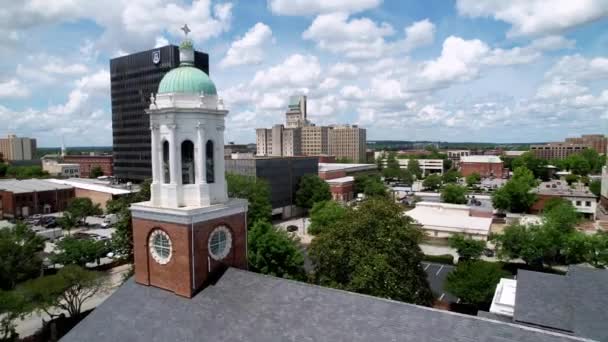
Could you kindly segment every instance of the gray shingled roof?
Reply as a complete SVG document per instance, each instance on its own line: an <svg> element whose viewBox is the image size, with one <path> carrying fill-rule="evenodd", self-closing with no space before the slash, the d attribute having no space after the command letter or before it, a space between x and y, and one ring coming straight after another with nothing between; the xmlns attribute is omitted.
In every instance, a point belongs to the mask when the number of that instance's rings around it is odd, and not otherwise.
<svg viewBox="0 0 608 342"><path fill-rule="evenodd" d="M63 338L62 342L175 341L185 342L204 341L405 341L460 342L484 341L507 342L547 342L581 340L560 334L515 324L501 323L495 321L443 311L271 277L235 269L229 269L216 284L207 288L191 299L181 298L172 293L155 288L138 285L130 280Z"/></svg>
<svg viewBox="0 0 608 342"><path fill-rule="evenodd" d="M515 307L513 320L517 322L570 332L577 336L585 337L608 342L608 271L576 266L571 266L566 276L520 270L518 274Z"/></svg>

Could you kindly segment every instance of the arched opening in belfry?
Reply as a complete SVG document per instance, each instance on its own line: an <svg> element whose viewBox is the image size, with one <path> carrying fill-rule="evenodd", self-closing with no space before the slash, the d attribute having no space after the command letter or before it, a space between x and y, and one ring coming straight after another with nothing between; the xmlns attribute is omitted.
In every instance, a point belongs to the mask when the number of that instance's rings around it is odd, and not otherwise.
<svg viewBox="0 0 608 342"><path fill-rule="evenodd" d="M170 151L169 142L165 140L162 145L162 171L163 183L167 184L170 183L170 176L169 155Z"/></svg>
<svg viewBox="0 0 608 342"><path fill-rule="evenodd" d="M194 146L193 142L189 140L184 140L181 145L181 160L182 180L182 184L195 184L195 167L194 150Z"/></svg>
<svg viewBox="0 0 608 342"><path fill-rule="evenodd" d="M205 152L206 174L206 179L207 183L214 183L214 172L214 143L210 140L208 140L206 144Z"/></svg>

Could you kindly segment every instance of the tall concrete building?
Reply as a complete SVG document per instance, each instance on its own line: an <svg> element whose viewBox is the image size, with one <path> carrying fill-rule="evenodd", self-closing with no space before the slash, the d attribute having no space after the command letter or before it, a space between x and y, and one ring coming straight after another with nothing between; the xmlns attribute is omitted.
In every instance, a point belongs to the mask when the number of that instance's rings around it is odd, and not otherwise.
<svg viewBox="0 0 608 342"><path fill-rule="evenodd" d="M583 135L580 137L570 138L566 138L565 141L566 143L587 145L588 148L592 148L596 150L600 154L606 154L608 146L608 139L605 135L599 134L591 134L589 135Z"/></svg>
<svg viewBox="0 0 608 342"><path fill-rule="evenodd" d="M288 110L285 115L285 125L279 124L274 126L270 129L260 128L256 129L256 141L257 145L256 152L257 156L297 156L301 155L316 156L329 154L341 158L347 158L357 162L366 162L366 130L355 126L316 126L307 119L306 96L292 96L289 101Z"/></svg>
<svg viewBox="0 0 608 342"><path fill-rule="evenodd" d="M334 156L337 158L346 158L356 162L366 162L366 130L355 125L342 125L340 126L335 126L331 127L328 133L329 141L329 154Z"/></svg>
<svg viewBox="0 0 608 342"><path fill-rule="evenodd" d="M118 179L141 181L151 177L151 145L149 116L144 111L150 104L150 96L157 91L161 79L168 71L178 66L180 62L179 47L172 45L162 47L112 59L110 63L113 138L114 174ZM209 75L209 59L207 54L197 51L194 55L193 66Z"/></svg>
<svg viewBox="0 0 608 342"><path fill-rule="evenodd" d="M564 159L572 154L579 153L588 148L588 146L584 144L580 144L561 142L554 142L552 143L543 144L537 145L530 145L530 151L538 158L545 159L545 160Z"/></svg>
<svg viewBox="0 0 608 342"><path fill-rule="evenodd" d="M302 132L302 154L307 155L325 155L329 154L329 127L323 126L305 126L301 128Z"/></svg>
<svg viewBox="0 0 608 342"><path fill-rule="evenodd" d="M12 161L31 160L35 158L36 152L36 139L27 138L23 137L18 137L14 134L10 134L5 138L0 138L0 159L3 160Z"/></svg>

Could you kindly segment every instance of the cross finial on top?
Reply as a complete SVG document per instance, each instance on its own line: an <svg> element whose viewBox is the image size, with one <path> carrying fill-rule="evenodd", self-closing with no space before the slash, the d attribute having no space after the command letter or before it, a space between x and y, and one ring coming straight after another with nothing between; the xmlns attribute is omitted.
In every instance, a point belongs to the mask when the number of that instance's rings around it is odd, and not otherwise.
<svg viewBox="0 0 608 342"><path fill-rule="evenodd" d="M184 26L180 28L185 34L187 38L189 32L191 32L191 31L186 23L185 25L184 23Z"/></svg>

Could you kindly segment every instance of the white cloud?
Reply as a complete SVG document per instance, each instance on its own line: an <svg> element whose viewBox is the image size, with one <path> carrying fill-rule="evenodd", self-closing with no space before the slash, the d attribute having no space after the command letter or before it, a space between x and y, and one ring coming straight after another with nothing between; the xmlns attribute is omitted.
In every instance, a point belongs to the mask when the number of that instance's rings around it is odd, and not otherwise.
<svg viewBox="0 0 608 342"><path fill-rule="evenodd" d="M405 39L403 43L404 47L407 51L423 46L428 45L433 43L436 29L434 24L427 19L423 19L425 20L418 21L409 26L405 30Z"/></svg>
<svg viewBox="0 0 608 342"><path fill-rule="evenodd" d="M303 39L315 41L319 49L342 54L350 58L376 58L381 57L386 48L384 37L394 34L394 30L390 24L386 23L377 24L368 18L350 19L346 13L331 13L317 16L309 27L302 35Z"/></svg>
<svg viewBox="0 0 608 342"><path fill-rule="evenodd" d="M27 97L30 93L29 89L20 80L16 79L11 79L4 82L0 81L0 98L18 98Z"/></svg>
<svg viewBox="0 0 608 342"><path fill-rule="evenodd" d="M578 54L573 55L563 56L547 73L547 77L557 77L570 80L586 80L603 79L608 78L608 58L604 57L586 58Z"/></svg>
<svg viewBox="0 0 608 342"><path fill-rule="evenodd" d="M155 42L154 47L157 48L162 47L168 45L169 45L169 41L163 36L158 36L155 38Z"/></svg>
<svg viewBox="0 0 608 342"><path fill-rule="evenodd" d="M421 72L421 76L432 82L440 82L458 80L466 80L474 78L478 72L478 65L480 58L488 53L489 47L483 42L477 39L471 40L465 40L459 37L451 36L444 41L441 56L435 60L425 63Z"/></svg>
<svg viewBox="0 0 608 342"><path fill-rule="evenodd" d="M382 3L382 0L268 0L268 6L274 14L298 16L313 15L334 12L343 12L354 13L377 7Z"/></svg>
<svg viewBox="0 0 608 342"><path fill-rule="evenodd" d="M359 87L351 85L346 85L348 86L343 87L340 92L341 96L349 100L362 100L364 97L364 93Z"/></svg>
<svg viewBox="0 0 608 342"><path fill-rule="evenodd" d="M459 14L471 17L490 17L510 24L511 28L508 33L509 36L536 35L560 32L608 16L608 2L604 0L553 0L549 2L545 0L514 0L510 1L492 0L458 0L457 7Z"/></svg>
<svg viewBox="0 0 608 342"><path fill-rule="evenodd" d="M226 55L220 63L220 67L225 67L250 64L258 64L263 61L265 45L272 39L272 30L266 25L264 23L258 22L240 39L233 42Z"/></svg>
<svg viewBox="0 0 608 342"><path fill-rule="evenodd" d="M339 62L330 67L329 71L329 75L337 77L343 79L347 79L356 77L359 73L359 67L351 63L347 63Z"/></svg>
<svg viewBox="0 0 608 342"><path fill-rule="evenodd" d="M80 79L76 83L77 87L85 91L94 92L109 92L110 88L110 73L106 69L95 72L94 74L88 75Z"/></svg>
<svg viewBox="0 0 608 342"><path fill-rule="evenodd" d="M42 67L43 71L51 74L70 75L77 75L85 73L89 70L85 65L79 63L75 64L64 64L56 62L50 62Z"/></svg>
<svg viewBox="0 0 608 342"><path fill-rule="evenodd" d="M319 83L321 72L321 67L316 56L295 54L288 57L283 63L267 69L257 71L250 85L256 88L259 87L267 89L277 87L285 88L286 87L299 87L304 88L311 87Z"/></svg>
<svg viewBox="0 0 608 342"><path fill-rule="evenodd" d="M548 83L541 85L537 92L536 97L542 99L562 99L566 97L570 97L582 94L589 90L585 87L580 85L574 82L565 81L558 78L554 78Z"/></svg>

